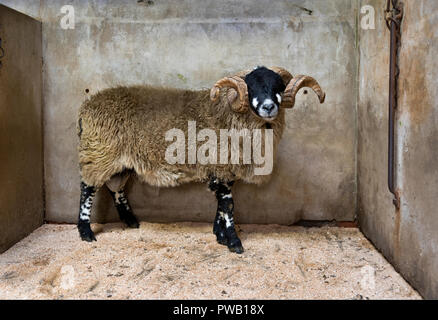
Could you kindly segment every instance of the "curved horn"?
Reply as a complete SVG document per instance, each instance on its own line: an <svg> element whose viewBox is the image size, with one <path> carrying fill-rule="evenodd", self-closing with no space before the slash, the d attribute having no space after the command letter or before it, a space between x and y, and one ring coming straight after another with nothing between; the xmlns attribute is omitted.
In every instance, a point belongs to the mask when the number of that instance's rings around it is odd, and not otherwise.
<svg viewBox="0 0 438 320"><path fill-rule="evenodd" d="M245 79L246 75L252 72L252 70L248 69L244 70L243 70L235 74L235 76L239 77L243 79Z"/></svg>
<svg viewBox="0 0 438 320"><path fill-rule="evenodd" d="M285 69L280 67L275 67L276 66L268 68L278 74L279 74L282 79L285 86L290 82L293 77L292 74Z"/></svg>
<svg viewBox="0 0 438 320"><path fill-rule="evenodd" d="M231 103L233 111L243 113L247 111L249 107L248 98L248 91L247 86L244 80L238 76L231 77L226 77L221 79L215 83L210 92L210 98L213 102L217 100L219 96L220 89L226 87L230 87L236 90L238 94L239 98L239 103Z"/></svg>
<svg viewBox="0 0 438 320"><path fill-rule="evenodd" d="M291 80L288 84L284 92L283 96L283 100L281 106L285 108L293 108L295 101L295 97L297 93L300 89L304 87L308 87L312 89L318 96L320 103L323 103L325 99L325 95L317 81L313 78L309 76L302 75L298 75Z"/></svg>

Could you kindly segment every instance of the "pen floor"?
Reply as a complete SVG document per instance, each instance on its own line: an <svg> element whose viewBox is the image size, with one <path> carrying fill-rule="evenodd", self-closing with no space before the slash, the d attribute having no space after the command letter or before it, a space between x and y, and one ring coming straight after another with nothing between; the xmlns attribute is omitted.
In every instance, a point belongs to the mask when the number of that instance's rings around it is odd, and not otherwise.
<svg viewBox="0 0 438 320"><path fill-rule="evenodd" d="M217 243L212 232L212 225L203 223L181 223L163 224L142 222L139 229L127 229L120 223L92 224L98 242L88 243L81 241L75 225L45 224L30 235L0 255L0 299L421 299L420 295L403 279L357 228L284 226L274 225L239 225L237 230L246 251L240 255L230 252L227 248Z"/></svg>

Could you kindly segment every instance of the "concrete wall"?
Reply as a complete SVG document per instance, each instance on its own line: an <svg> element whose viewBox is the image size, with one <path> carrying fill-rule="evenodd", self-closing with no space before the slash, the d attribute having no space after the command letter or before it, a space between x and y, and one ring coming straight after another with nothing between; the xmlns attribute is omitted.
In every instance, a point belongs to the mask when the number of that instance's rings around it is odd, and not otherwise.
<svg viewBox="0 0 438 320"><path fill-rule="evenodd" d="M286 114L288 124L280 149L279 157L272 182L262 187L235 185L237 222L278 223L289 224L301 219L330 220L354 220L356 193L355 151L356 87L356 3L349 0L243 1L183 1L177 0L133 1L68 1L75 8L76 26L74 30L63 30L60 26L62 1L36 1L2 0L6 4L42 20L43 27L44 60L46 211L48 221L73 222L77 219L79 195L79 179L76 150L77 142L75 131L76 112L86 96L86 88L92 94L103 88L124 84L146 83L184 88L208 88L218 79L239 70L262 64L283 66L295 74L302 73L313 75L327 92L326 104L319 105L316 96L299 94L297 106ZM204 185L189 185L174 189L156 189L134 182L129 191L130 200L135 212L140 218L152 221L172 221L181 220L212 221L215 210L215 200ZM106 192L100 192L94 217L100 221L116 220L115 211Z"/></svg>
<svg viewBox="0 0 438 320"><path fill-rule="evenodd" d="M327 92L327 102L320 106L313 95L299 95L297 106L287 114L288 126L283 139L273 180L267 185L259 188L237 184L236 191L237 222L273 222L289 224L301 219L327 219L352 220L357 209L361 229L406 278L427 298L438 298L438 220L434 219L438 185L437 147L438 109L434 98L437 92L437 43L438 3L427 1L406 2L401 54L400 97L397 119L397 186L401 192L401 208L398 212L392 205L392 197L387 190L387 123L389 34L383 21L384 0L337 1L158 1L70 1L76 10L76 29L64 30L59 26L61 1L34 1L0 0L8 5L43 21L45 156L47 220L72 223L76 220L79 194L75 126L76 112L88 89L91 95L100 89L120 84L148 83L186 88L208 87L222 76L259 64L284 66L294 73L307 73L316 77ZM129 193L134 210L140 218L151 221L192 220L207 221L212 219L215 208L214 198L200 185L189 185L174 189L155 189L133 181ZM359 5L373 5L376 11L376 30L356 30ZM102 222L117 219L107 193L100 192L94 218ZM32 125L24 125L30 118L20 116L19 125L30 129ZM37 176L27 175L20 177L39 181ZM31 147L38 149L38 142Z"/></svg>
<svg viewBox="0 0 438 320"><path fill-rule="evenodd" d="M42 224L44 211L43 202L42 109L42 42L41 23L22 14L0 5L0 36L5 55L1 60L0 73L0 175L1 179L0 188L0 253L24 237Z"/></svg>
<svg viewBox="0 0 438 320"><path fill-rule="evenodd" d="M397 115L397 186L400 190L401 198L401 208L397 212L391 202L391 196L387 190L386 183L387 169L386 164L387 132L388 52L389 32L384 25L382 11L385 1L372 1L368 0L361 3L374 5L378 14L376 30L363 30L360 34L360 94L358 111L359 125L358 148L358 203L360 224L363 231L417 290L426 298L438 299L438 220L436 216L436 200L438 196L438 104L436 100L438 89L438 1L405 1L405 16L402 27L402 45L400 55L400 70L399 108Z"/></svg>

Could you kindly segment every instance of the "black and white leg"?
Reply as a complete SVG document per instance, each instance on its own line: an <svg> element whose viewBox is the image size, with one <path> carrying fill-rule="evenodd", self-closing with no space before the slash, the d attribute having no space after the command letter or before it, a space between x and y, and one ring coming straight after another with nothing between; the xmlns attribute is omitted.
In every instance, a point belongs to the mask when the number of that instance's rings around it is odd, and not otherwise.
<svg viewBox="0 0 438 320"><path fill-rule="evenodd" d="M133 213L131 208L128 202L127 198L123 189L120 190L115 192L114 192L110 190L109 191L113 199L120 218L128 227L133 228L138 228L139 224L136 218Z"/></svg>
<svg viewBox="0 0 438 320"><path fill-rule="evenodd" d="M80 187L81 191L80 202L79 214L78 227L79 233L82 240L90 242L92 241L96 241L94 234L90 226L90 219L93 200L97 189L93 186L88 185L81 181Z"/></svg>
<svg viewBox="0 0 438 320"><path fill-rule="evenodd" d="M243 253L244 250L235 230L234 217L233 219L234 205L231 188L234 182L233 181L227 182L223 182L214 177L210 179L209 186L210 190L214 191L218 202L218 206L216 216L214 223L213 231L217 238L217 241L222 244L227 245L230 251L238 253Z"/></svg>
<svg viewBox="0 0 438 320"><path fill-rule="evenodd" d="M217 210L216 215L214 222L213 228L213 232L216 236L217 242L220 244L224 245L228 245L228 241L225 234L225 222L224 217L220 215L219 210Z"/></svg>
<svg viewBox="0 0 438 320"><path fill-rule="evenodd" d="M105 183L112 197L120 218L128 227L133 228L138 228L139 224L130 206L126 195L124 191L126 183L127 183L132 173L129 169L122 172L114 175Z"/></svg>

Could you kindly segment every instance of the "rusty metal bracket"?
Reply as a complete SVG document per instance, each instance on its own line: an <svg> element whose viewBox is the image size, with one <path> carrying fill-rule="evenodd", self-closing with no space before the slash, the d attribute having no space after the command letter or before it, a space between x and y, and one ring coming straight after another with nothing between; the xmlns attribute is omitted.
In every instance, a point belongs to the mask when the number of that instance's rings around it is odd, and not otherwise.
<svg viewBox="0 0 438 320"><path fill-rule="evenodd" d="M386 24L389 30L391 30L391 22L393 22L398 26L396 27L400 28L400 24L403 17L403 3L396 0L392 2L393 7L391 10L391 5L390 0L387 0L387 7L385 11L385 16Z"/></svg>
<svg viewBox="0 0 438 320"><path fill-rule="evenodd" d="M400 207L400 199L399 190L396 190L395 185L395 149L394 137L395 119L395 110L397 109L398 89L399 63L398 59L401 40L401 24L403 17L403 2L396 0L387 0L387 6L385 12L385 18L386 24L390 32L390 59L389 82L389 101L388 146L388 186L389 190L394 196L393 203L398 210Z"/></svg>

